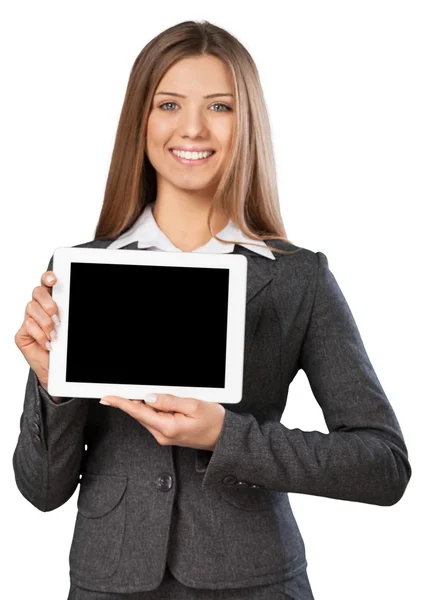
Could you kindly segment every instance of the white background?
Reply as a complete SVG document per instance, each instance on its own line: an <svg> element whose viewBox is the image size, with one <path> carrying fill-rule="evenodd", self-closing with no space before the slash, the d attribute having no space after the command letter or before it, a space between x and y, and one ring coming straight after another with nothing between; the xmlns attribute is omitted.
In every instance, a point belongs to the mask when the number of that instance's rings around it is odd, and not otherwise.
<svg viewBox="0 0 423 600"><path fill-rule="evenodd" d="M77 492L65 505L49 513L40 512L20 495L13 478L12 455L17 441L28 367L13 339L22 322L25 308L55 248L92 241L102 202L116 128L132 63L145 44L162 30L181 21L205 19L231 31L248 49L257 63L270 115L277 166L281 210L289 240L308 249L323 251L353 313L373 365L398 418L408 447L413 476L403 498L392 508L291 493L291 503L306 544L309 577L316 600L390 600L418 598L421 591L421 497L422 487L420 429L422 414L422 257L421 226L423 136L422 39L423 22L420 2L371 0L303 2L152 2L15 2L2 5L0 17L1 73L1 290L2 452L1 541L3 561L1 596L10 599L66 600L69 587L68 557L76 513ZM292 384L282 422L289 427L328 431L304 373L300 371Z"/></svg>

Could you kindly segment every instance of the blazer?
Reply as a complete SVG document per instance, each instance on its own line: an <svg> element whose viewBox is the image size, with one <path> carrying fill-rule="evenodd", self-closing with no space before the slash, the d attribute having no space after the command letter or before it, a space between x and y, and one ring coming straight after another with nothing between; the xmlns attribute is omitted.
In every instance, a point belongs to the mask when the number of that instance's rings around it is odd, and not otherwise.
<svg viewBox="0 0 423 600"><path fill-rule="evenodd" d="M86 589L122 593L153 590L159 586L167 563L174 576L186 586L211 589L238 588L284 581L307 568L304 542L290 505L289 492L391 507L402 498L412 473L402 431L367 354L349 306L328 265L327 255L278 240L271 240L276 247L297 252L288 256L276 253L274 262L237 244L232 252L244 254L248 259L243 394L241 403L226 405L223 426L214 451L159 444L148 430L122 410L105 408L95 398L73 398L56 405L29 369L18 441L12 458L17 487L26 499L41 511L51 511L63 505L79 486L76 521L69 557L71 582ZM281 423L290 384L300 368L306 373L311 389L322 410L329 432L292 430ZM106 248L114 239L86 242L78 247ZM55 269L52 256L47 269ZM135 242L122 249L136 249Z"/></svg>

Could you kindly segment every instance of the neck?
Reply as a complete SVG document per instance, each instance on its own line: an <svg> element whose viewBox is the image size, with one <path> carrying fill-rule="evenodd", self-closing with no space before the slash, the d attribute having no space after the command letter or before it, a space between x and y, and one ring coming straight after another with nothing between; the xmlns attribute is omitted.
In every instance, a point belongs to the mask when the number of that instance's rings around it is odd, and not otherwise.
<svg viewBox="0 0 423 600"><path fill-rule="evenodd" d="M207 225L207 219L211 204L211 198L179 190L177 194L174 189L168 193L158 193L153 209L153 215L159 227L173 244L180 250L190 252L206 244L211 238ZM228 217L214 213L210 222L214 233L218 234L228 223Z"/></svg>

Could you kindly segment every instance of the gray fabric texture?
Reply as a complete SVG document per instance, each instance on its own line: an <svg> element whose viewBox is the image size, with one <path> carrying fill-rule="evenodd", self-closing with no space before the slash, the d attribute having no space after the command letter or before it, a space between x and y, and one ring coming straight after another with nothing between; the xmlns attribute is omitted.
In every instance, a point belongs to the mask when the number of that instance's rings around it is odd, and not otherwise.
<svg viewBox="0 0 423 600"><path fill-rule="evenodd" d="M216 590L194 588L185 586L175 579L167 567L163 579L159 587L153 591L130 594L114 594L91 591L72 584L67 600L314 600L306 569L289 579L281 582L245 588L227 589L214 589Z"/></svg>

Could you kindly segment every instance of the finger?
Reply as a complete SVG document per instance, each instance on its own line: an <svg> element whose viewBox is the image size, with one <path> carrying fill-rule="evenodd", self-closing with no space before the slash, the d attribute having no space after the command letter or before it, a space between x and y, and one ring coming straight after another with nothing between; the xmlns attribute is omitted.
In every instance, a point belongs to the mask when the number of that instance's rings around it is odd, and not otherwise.
<svg viewBox="0 0 423 600"><path fill-rule="evenodd" d="M149 407L142 403L134 403L134 401L118 396L104 396L100 402L104 401L111 406L119 408L137 420L143 425L149 428L155 429L163 435L170 437L174 435L175 423L175 418L182 415L174 415L167 412L160 412L152 411Z"/></svg>
<svg viewBox="0 0 423 600"><path fill-rule="evenodd" d="M49 290L42 286L38 286L33 289L32 298L38 302L46 314L51 317L52 320L55 325L60 325L60 318L58 308L56 303L52 297Z"/></svg>
<svg viewBox="0 0 423 600"><path fill-rule="evenodd" d="M50 270L43 273L41 277L41 284L47 288L45 289L48 289L51 295L51 291L52 285L53 287L57 280L55 273L54 272Z"/></svg>
<svg viewBox="0 0 423 600"><path fill-rule="evenodd" d="M186 417L198 417L199 412L201 409L201 403L198 399L186 397L181 397L170 394L153 394L157 397L152 405L157 409L168 412L168 413L173 412L183 413ZM150 393L146 397L146 402L149 402Z"/></svg>
<svg viewBox="0 0 423 600"><path fill-rule="evenodd" d="M57 336L56 332L55 325L50 315L46 313L40 304L36 300L32 300L26 305L25 316L26 320L29 316L43 332L46 338L51 341Z"/></svg>
<svg viewBox="0 0 423 600"><path fill-rule="evenodd" d="M50 343L50 341L38 324L32 317L27 317L24 323L24 327L28 335L40 345L47 353L50 349L46 344L47 342Z"/></svg>

